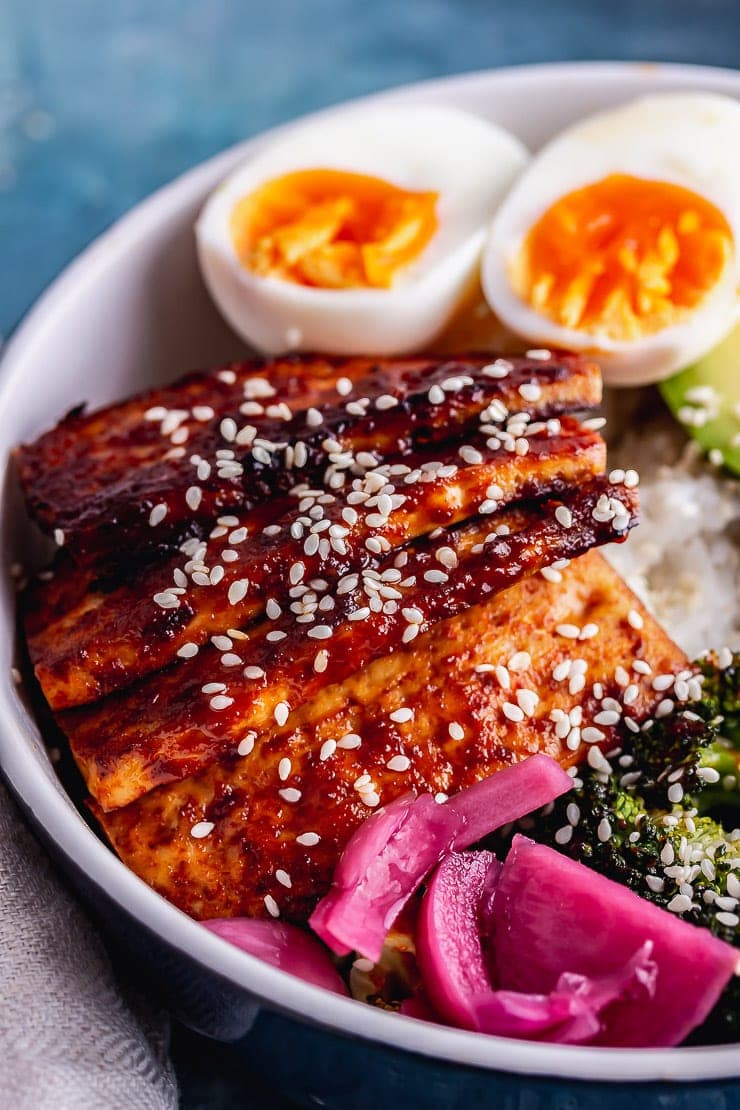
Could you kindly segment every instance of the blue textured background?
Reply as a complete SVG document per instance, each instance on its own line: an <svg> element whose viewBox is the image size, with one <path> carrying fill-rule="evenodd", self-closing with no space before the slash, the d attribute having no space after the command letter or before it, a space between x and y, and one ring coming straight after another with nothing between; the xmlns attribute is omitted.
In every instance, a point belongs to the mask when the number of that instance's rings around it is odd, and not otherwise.
<svg viewBox="0 0 740 1110"><path fill-rule="evenodd" d="M114 219L157 186L230 143L309 110L390 85L503 64L572 59L646 59L740 66L740 2L734 0L332 0L0 0L0 334L7 335L59 269ZM238 1049L211 1046L178 1029L174 1046L182 1084L184 1109L248 1106L277 1109L276 1097L249 1077L249 1046ZM501 1092L500 1106L579 1107L577 1090L538 1094L513 1088ZM734 1095L696 1090L693 1104L733 1110ZM666 1092L629 1101L632 1106L678 1105ZM252 1054L270 1033L272 1019L264 1019L252 1042ZM616 1093L604 1096L603 1106L615 1105Z"/></svg>
<svg viewBox="0 0 740 1110"><path fill-rule="evenodd" d="M234 141L313 108L398 83L488 66L549 60L621 58L701 62L729 66L740 64L740 4L735 0L257 0L0 0L0 334L6 335L59 268L121 213L164 181Z"/></svg>

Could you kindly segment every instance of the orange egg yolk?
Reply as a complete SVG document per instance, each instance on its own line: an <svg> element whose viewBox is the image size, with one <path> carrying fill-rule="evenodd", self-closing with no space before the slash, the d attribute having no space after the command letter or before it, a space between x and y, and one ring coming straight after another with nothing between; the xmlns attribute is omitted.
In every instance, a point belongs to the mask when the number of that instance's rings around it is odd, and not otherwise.
<svg viewBox="0 0 740 1110"><path fill-rule="evenodd" d="M437 230L436 192L410 192L376 177L329 169L314 169L293 172L269 181L236 203L231 214L231 234L240 263L251 272L309 286L333 289L360 287L390 288L404 268L419 256Z"/></svg>
<svg viewBox="0 0 740 1110"><path fill-rule="evenodd" d="M620 340L634 340L679 322L694 310L716 285L735 249L729 223L716 207L698 194L677 185L623 175L612 175L559 198L532 227L508 274L515 290L523 300L561 326Z"/></svg>

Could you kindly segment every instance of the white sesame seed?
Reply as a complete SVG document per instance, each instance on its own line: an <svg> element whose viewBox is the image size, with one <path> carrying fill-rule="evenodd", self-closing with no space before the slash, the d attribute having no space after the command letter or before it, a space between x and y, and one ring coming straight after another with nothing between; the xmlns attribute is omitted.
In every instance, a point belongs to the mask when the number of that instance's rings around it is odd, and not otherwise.
<svg viewBox="0 0 740 1110"><path fill-rule="evenodd" d="M672 674L658 674L652 681L652 688L658 692L663 692L670 688L675 683L675 676Z"/></svg>
<svg viewBox="0 0 740 1110"><path fill-rule="evenodd" d="M212 832L215 827L215 823L208 821L200 821L192 826L190 832L191 836L196 839L201 839L207 837Z"/></svg>
<svg viewBox="0 0 740 1110"><path fill-rule="evenodd" d="M565 623L557 625L555 630L557 634L565 638L572 639L578 639L581 631L579 627L572 624Z"/></svg>
<svg viewBox="0 0 740 1110"><path fill-rule="evenodd" d="M264 903L268 913L272 917L277 919L280 915L279 907L273 896L269 894L264 896Z"/></svg>
<svg viewBox="0 0 740 1110"><path fill-rule="evenodd" d="M391 720L397 723L407 723L414 719L414 711L408 707L402 707L389 714Z"/></svg>
<svg viewBox="0 0 740 1110"><path fill-rule="evenodd" d="M201 688L202 693L207 694L221 693L225 691L227 687L224 682L212 682L204 684Z"/></svg>
<svg viewBox="0 0 740 1110"><path fill-rule="evenodd" d="M331 627L326 625L318 625L308 629L308 636L314 639L328 639L333 635L333 631Z"/></svg>
<svg viewBox="0 0 740 1110"><path fill-rule="evenodd" d="M626 687L622 696L623 703L626 705L631 705L636 701L639 695L639 688L636 684L631 684Z"/></svg>
<svg viewBox="0 0 740 1110"><path fill-rule="evenodd" d="M296 842L306 847L312 847L316 845L320 842L321 838L316 832L307 832L296 836Z"/></svg>
<svg viewBox="0 0 740 1110"><path fill-rule="evenodd" d="M148 520L150 526L154 527L160 524L166 517L168 510L168 505L161 503L152 508Z"/></svg>
<svg viewBox="0 0 740 1110"><path fill-rule="evenodd" d="M507 668L500 664L495 667L496 678L501 688L507 690L511 688L511 682L509 672ZM481 669L477 667L476 670Z"/></svg>
<svg viewBox="0 0 740 1110"><path fill-rule="evenodd" d="M313 668L316 673L324 673L327 669L329 658L329 652L325 649L321 649L316 655L314 659Z"/></svg>
<svg viewBox="0 0 740 1110"><path fill-rule="evenodd" d="M566 845L572 839L573 833L573 827L570 825L566 825L556 830L554 838L559 845Z"/></svg>
<svg viewBox="0 0 740 1110"><path fill-rule="evenodd" d="M617 724L620 718L620 714L612 710L605 710L594 716L594 723L597 725L612 726Z"/></svg>
<svg viewBox="0 0 740 1110"><path fill-rule="evenodd" d="M675 707L675 702L671 699L668 698L661 700L655 710L655 718L659 719L667 716L671 714Z"/></svg>
<svg viewBox="0 0 740 1110"><path fill-rule="evenodd" d="M599 729L591 726L587 726L582 731L582 738L587 743L597 743L605 739L605 734Z"/></svg>
<svg viewBox="0 0 740 1110"><path fill-rule="evenodd" d="M407 771L412 763L406 755L396 755L387 761L386 766L389 770L401 773Z"/></svg>
<svg viewBox="0 0 740 1110"><path fill-rule="evenodd" d="M280 884L289 889L292 887L292 882L288 873L283 869L276 869L275 874L275 878Z"/></svg>
<svg viewBox="0 0 740 1110"><path fill-rule="evenodd" d="M187 489L185 497L187 505L191 510L196 511L199 507L202 500L203 492L201 488L197 486L192 486Z"/></svg>
<svg viewBox="0 0 740 1110"><path fill-rule="evenodd" d="M524 713L520 707L510 702L504 702L502 706L502 710L505 717L511 721L517 723L523 721L525 716Z"/></svg>
<svg viewBox="0 0 740 1110"><path fill-rule="evenodd" d="M192 642L187 642L178 649L177 653L178 657L185 659L193 658L198 653L199 649L198 645Z"/></svg>
<svg viewBox="0 0 740 1110"><path fill-rule="evenodd" d="M230 417L225 417L220 424L220 432L223 438L228 442L233 442L236 437L238 429L235 421Z"/></svg>
<svg viewBox="0 0 740 1110"><path fill-rule="evenodd" d="M528 689L521 689L516 692L516 697L518 705L528 717L534 716L539 699L537 693Z"/></svg>
<svg viewBox="0 0 740 1110"><path fill-rule="evenodd" d="M429 402L435 405L443 403L445 398L444 392L439 385L435 384L430 387L427 395Z"/></svg>
<svg viewBox="0 0 740 1110"><path fill-rule="evenodd" d="M376 399L375 406L379 411L384 411L397 406L399 402L395 397L389 394L385 394L380 396Z"/></svg>
<svg viewBox="0 0 740 1110"><path fill-rule="evenodd" d="M586 623L581 629L579 635L579 640L586 640L595 637L599 631L599 626L594 623Z"/></svg>
<svg viewBox="0 0 740 1110"><path fill-rule="evenodd" d="M518 391L524 400L531 402L536 402L541 398L542 394L541 388L538 383L531 382L533 383L524 383L520 385Z"/></svg>
<svg viewBox="0 0 740 1110"><path fill-rule="evenodd" d="M548 361L552 356L550 350L542 348L544 349L531 349L526 351L526 357L532 360L539 361Z"/></svg>
<svg viewBox="0 0 740 1110"><path fill-rule="evenodd" d="M221 662L224 667L231 667L241 665L243 661L236 653L230 652L222 654L221 658Z"/></svg>
<svg viewBox="0 0 740 1110"><path fill-rule="evenodd" d="M279 796L285 801L290 804L298 803L302 795L300 790L292 787L289 787L278 790Z"/></svg>
<svg viewBox="0 0 740 1110"><path fill-rule="evenodd" d="M664 866L669 866L673 864L675 857L674 849L671 843L667 842L661 851L660 856L661 861Z"/></svg>
<svg viewBox="0 0 740 1110"><path fill-rule="evenodd" d="M575 826L578 824L581 815L580 810L577 804L570 802L566 808L566 817L570 825Z"/></svg>
<svg viewBox="0 0 740 1110"><path fill-rule="evenodd" d="M278 767L278 776L281 781L286 781L291 774L292 766L291 760L287 757L283 757L279 762Z"/></svg>
<svg viewBox="0 0 740 1110"><path fill-rule="evenodd" d="M274 710L274 718L277 724L282 727L287 721L290 714L290 707L289 703L285 701L281 701L276 706Z"/></svg>
<svg viewBox="0 0 740 1110"><path fill-rule="evenodd" d="M251 680L257 680L265 677L265 671L260 667L252 665L244 667L244 676Z"/></svg>
<svg viewBox="0 0 740 1110"><path fill-rule="evenodd" d="M611 824L606 817L601 819L597 828L597 835L600 842L605 843L611 838L612 832Z"/></svg>
<svg viewBox="0 0 740 1110"><path fill-rule="evenodd" d="M669 788L667 792L668 800L672 803L676 804L680 803L684 795L684 790L680 783L674 783Z"/></svg>
<svg viewBox="0 0 740 1110"><path fill-rule="evenodd" d="M517 651L509 660L507 666L509 670L516 673L520 673L528 669L531 665L531 656L529 652L525 651Z"/></svg>
<svg viewBox="0 0 740 1110"><path fill-rule="evenodd" d="M740 924L740 917L736 913L725 911L715 914L715 919L721 924L727 927L733 928Z"/></svg>
<svg viewBox="0 0 740 1110"><path fill-rule="evenodd" d="M237 750L239 756L244 757L248 755L253 751L255 740L255 734L249 733L239 743Z"/></svg>
<svg viewBox="0 0 740 1110"><path fill-rule="evenodd" d="M510 373L513 368L513 364L503 359L497 359L494 363L484 366L480 372L485 376L494 379L503 379Z"/></svg>
<svg viewBox="0 0 740 1110"><path fill-rule="evenodd" d="M661 893L664 889L665 885L665 881L659 876L647 875L645 880L648 887L653 893Z"/></svg>
<svg viewBox="0 0 740 1110"><path fill-rule="evenodd" d="M217 695L212 697L209 702L211 709L217 712L225 709L232 705L234 701L233 698L223 695Z"/></svg>
<svg viewBox="0 0 740 1110"><path fill-rule="evenodd" d="M373 808L377 807L380 801L380 797L376 790L372 789L368 789L360 793L360 799L366 807Z"/></svg>
<svg viewBox="0 0 740 1110"><path fill-rule="evenodd" d="M320 761L325 761L331 757L335 752L337 748L337 744L335 740L330 738L325 741L322 745L319 754Z"/></svg>
<svg viewBox="0 0 740 1110"><path fill-rule="evenodd" d="M448 569L453 569L457 567L458 563L458 558L454 549L448 546L442 546L435 552L435 559Z"/></svg>
<svg viewBox="0 0 740 1110"><path fill-rule="evenodd" d="M691 898L685 894L676 894L666 906L669 911L679 914L684 913L691 908Z"/></svg>
<svg viewBox="0 0 740 1110"><path fill-rule="evenodd" d="M361 738L357 733L348 732L337 743L337 747L347 750L352 750L361 746Z"/></svg>
<svg viewBox="0 0 740 1110"><path fill-rule="evenodd" d="M627 615L627 619L630 626L636 630L640 630L643 628L644 622L643 618L637 610L631 608Z"/></svg>
<svg viewBox="0 0 740 1110"><path fill-rule="evenodd" d="M480 465L483 461L483 457L480 451L469 445L464 445L459 448L458 453L463 460L465 462L469 465Z"/></svg>
<svg viewBox="0 0 740 1110"><path fill-rule="evenodd" d="M450 722L448 726L448 731L449 735L453 740L460 741L464 738L465 734L463 726L457 722Z"/></svg>

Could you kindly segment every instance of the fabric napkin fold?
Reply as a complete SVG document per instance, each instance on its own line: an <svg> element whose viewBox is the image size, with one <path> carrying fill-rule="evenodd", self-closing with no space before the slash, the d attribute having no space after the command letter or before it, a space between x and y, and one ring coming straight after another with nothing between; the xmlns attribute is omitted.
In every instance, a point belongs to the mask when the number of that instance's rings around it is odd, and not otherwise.
<svg viewBox="0 0 740 1110"><path fill-rule="evenodd" d="M103 946L89 920L55 875L52 865L24 823L17 808L0 781L0 1105L21 1110L168 1110L177 1106L177 1085L167 1050L168 1022L142 999L125 998L125 990L117 982Z"/></svg>

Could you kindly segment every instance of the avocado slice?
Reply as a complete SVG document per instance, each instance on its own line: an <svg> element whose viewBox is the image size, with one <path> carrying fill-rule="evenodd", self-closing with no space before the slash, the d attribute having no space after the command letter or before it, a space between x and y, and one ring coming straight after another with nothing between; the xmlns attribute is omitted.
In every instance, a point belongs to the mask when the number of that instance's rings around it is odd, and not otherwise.
<svg viewBox="0 0 740 1110"><path fill-rule="evenodd" d="M659 388L668 406L687 431L706 451L720 450L726 468L740 477L740 323L725 340L691 366L661 383Z"/></svg>

